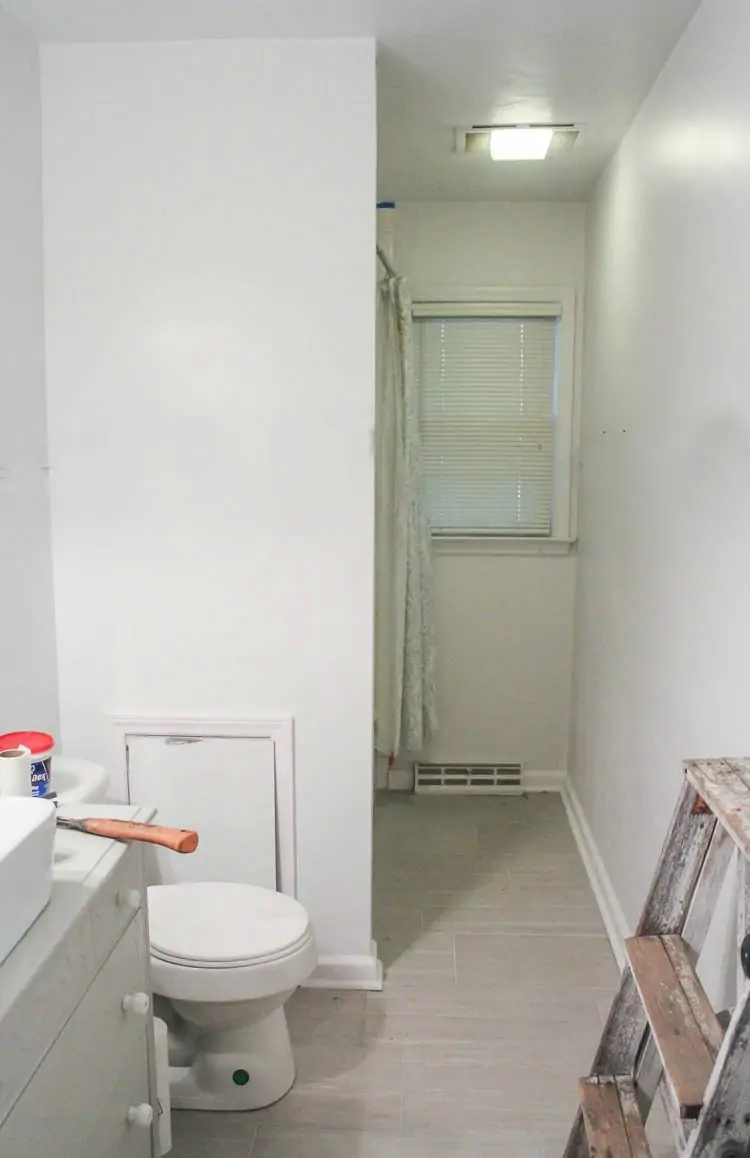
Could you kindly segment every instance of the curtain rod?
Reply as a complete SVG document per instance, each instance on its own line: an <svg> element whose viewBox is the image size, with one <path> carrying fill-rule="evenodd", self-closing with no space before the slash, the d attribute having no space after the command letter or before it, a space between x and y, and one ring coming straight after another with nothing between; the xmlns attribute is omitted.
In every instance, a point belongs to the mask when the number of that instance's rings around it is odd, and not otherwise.
<svg viewBox="0 0 750 1158"><path fill-rule="evenodd" d="M389 277L396 278L398 276L392 265L386 256L380 245L376 245L376 250L377 256Z"/></svg>

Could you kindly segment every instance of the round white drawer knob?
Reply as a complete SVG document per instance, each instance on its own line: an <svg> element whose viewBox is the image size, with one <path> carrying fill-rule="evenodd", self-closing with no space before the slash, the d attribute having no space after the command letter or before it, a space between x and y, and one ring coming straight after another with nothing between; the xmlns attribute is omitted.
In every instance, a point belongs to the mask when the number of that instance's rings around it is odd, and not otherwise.
<svg viewBox="0 0 750 1158"><path fill-rule="evenodd" d="M127 1013L131 1013L143 1016L147 1015L150 1009L150 998L148 994L144 992L135 992L137 993L128 994L123 997L121 1004L123 1011Z"/></svg>
<svg viewBox="0 0 750 1158"><path fill-rule="evenodd" d="M151 1127L155 1115L152 1106L147 1103L142 1103L138 1105L130 1107L127 1113L127 1120L130 1124L145 1128Z"/></svg>
<svg viewBox="0 0 750 1158"><path fill-rule="evenodd" d="M116 899L118 907L134 911L140 908L142 900L141 892L136 889L127 889L119 892Z"/></svg>

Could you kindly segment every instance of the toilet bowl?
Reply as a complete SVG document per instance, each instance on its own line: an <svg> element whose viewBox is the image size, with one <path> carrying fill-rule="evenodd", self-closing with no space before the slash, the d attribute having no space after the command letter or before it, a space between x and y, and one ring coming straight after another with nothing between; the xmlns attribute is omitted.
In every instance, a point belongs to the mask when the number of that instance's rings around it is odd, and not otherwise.
<svg viewBox="0 0 750 1158"><path fill-rule="evenodd" d="M170 1092L172 1107L211 1110L257 1110L280 1099L293 1085L295 1070L284 1005L299 984L309 977L318 962L313 931L303 906L289 896L246 884L210 882L150 886L148 892L153 992L169 1001L166 1013L170 1034Z"/></svg>

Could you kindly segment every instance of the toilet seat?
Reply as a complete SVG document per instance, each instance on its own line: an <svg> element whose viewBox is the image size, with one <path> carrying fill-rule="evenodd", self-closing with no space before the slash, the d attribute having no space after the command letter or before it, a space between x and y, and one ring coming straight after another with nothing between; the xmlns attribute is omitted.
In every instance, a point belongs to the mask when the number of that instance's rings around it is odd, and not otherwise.
<svg viewBox="0 0 750 1158"><path fill-rule="evenodd" d="M187 884L151 886L148 891L151 952L153 957L176 964L213 969L242 967L274 961L296 951L308 934L309 922L305 909L293 898L267 889L237 883L203 882Z"/></svg>
<svg viewBox="0 0 750 1158"><path fill-rule="evenodd" d="M297 901L285 895L251 885L223 882L204 882L149 886L148 899L152 972L155 991L169 997L210 1002L246 1000L296 987L314 969L317 959L314 938L307 913Z"/></svg>

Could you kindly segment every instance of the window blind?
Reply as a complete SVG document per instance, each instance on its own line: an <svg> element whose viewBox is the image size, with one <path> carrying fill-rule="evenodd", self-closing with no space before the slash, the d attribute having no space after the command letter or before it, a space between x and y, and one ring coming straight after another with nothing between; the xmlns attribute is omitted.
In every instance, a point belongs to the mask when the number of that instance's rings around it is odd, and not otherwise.
<svg viewBox="0 0 750 1158"><path fill-rule="evenodd" d="M554 435L555 351L558 307L549 304L547 311L512 315L505 304L491 315L476 304L462 311L454 303L434 304L432 310L442 310L439 317L414 307L414 365L420 397L420 421L428 516L433 534L543 536L551 534L554 466Z"/></svg>

